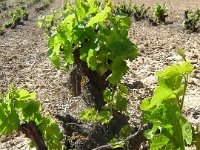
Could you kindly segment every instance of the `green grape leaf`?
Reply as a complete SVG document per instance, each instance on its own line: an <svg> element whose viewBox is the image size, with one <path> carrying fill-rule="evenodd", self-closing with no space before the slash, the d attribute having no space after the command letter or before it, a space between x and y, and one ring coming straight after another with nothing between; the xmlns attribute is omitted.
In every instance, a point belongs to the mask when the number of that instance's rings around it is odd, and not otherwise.
<svg viewBox="0 0 200 150"><path fill-rule="evenodd" d="M7 135L11 134L14 130L17 130L19 125L20 125L20 122L18 114L14 108L12 106L10 111L8 110L7 109L7 105L5 104L0 104L0 134Z"/></svg>
<svg viewBox="0 0 200 150"><path fill-rule="evenodd" d="M36 99L36 93L32 92L34 93L30 93L26 90L21 90L18 92L19 96L17 99L18 100L32 100Z"/></svg>
<svg viewBox="0 0 200 150"><path fill-rule="evenodd" d="M140 105L140 109L144 111L145 111L149 110L150 102L150 100L146 98L142 101L142 104Z"/></svg>
<svg viewBox="0 0 200 150"><path fill-rule="evenodd" d="M125 15L116 15L118 16L114 16L116 17L114 18L117 23L121 22L120 23L120 27L123 27L128 29L128 27L129 29L131 25L131 21L130 17L129 17Z"/></svg>
<svg viewBox="0 0 200 150"><path fill-rule="evenodd" d="M153 106L162 104L162 102L167 100L176 99L176 95L174 94L173 90L170 89L170 88L162 86L157 86L155 90L154 91L154 95L151 101L150 102L149 108L152 108Z"/></svg>
<svg viewBox="0 0 200 150"><path fill-rule="evenodd" d="M162 71L156 73L156 76L159 78L169 79L175 76L177 76L181 75L181 74L179 70L179 68L180 66L176 64L177 65L169 66L165 69Z"/></svg>
<svg viewBox="0 0 200 150"><path fill-rule="evenodd" d="M187 120L185 118L181 118L183 119L180 119L180 124L182 128L182 132L184 140L185 140L188 145L191 145L192 141L192 136L193 136L192 132L192 128L191 124L189 124Z"/></svg>
<svg viewBox="0 0 200 150"><path fill-rule="evenodd" d="M71 14L65 18L64 21L60 24L61 25L57 27L57 32L60 36L63 43L65 43L66 40L67 42L67 40L71 42L72 38L73 29L76 24L75 14Z"/></svg>
<svg viewBox="0 0 200 150"><path fill-rule="evenodd" d="M112 118L113 117L111 112L107 110L104 110L100 111L100 112L97 116L97 121L100 121L102 125L109 123L109 122Z"/></svg>
<svg viewBox="0 0 200 150"><path fill-rule="evenodd" d="M22 110L28 106L28 101L24 100L20 100L22 101L16 101L14 106L15 106L16 109L21 110Z"/></svg>
<svg viewBox="0 0 200 150"><path fill-rule="evenodd" d="M184 86L182 86L184 85L180 86L180 88L179 88L175 90L174 89L174 94L178 95L176 96L178 97L182 96L184 93Z"/></svg>
<svg viewBox="0 0 200 150"><path fill-rule="evenodd" d="M58 69L59 71L60 67L60 61L59 57L54 54L50 56L50 59L52 63L53 63L57 70Z"/></svg>
<svg viewBox="0 0 200 150"><path fill-rule="evenodd" d="M86 109L82 111L80 115L80 119L86 121L98 122L98 121L102 123L103 124L107 124L112 118L112 114L111 112L107 110L103 110L98 113L97 112L94 108L88 108L90 109Z"/></svg>
<svg viewBox="0 0 200 150"><path fill-rule="evenodd" d="M182 78L180 71L180 66L178 65L172 65L174 66L170 66L168 67L164 70L156 73L157 77L158 77L158 81L160 86L166 86L172 89L173 90L179 88L181 84Z"/></svg>
<svg viewBox="0 0 200 150"><path fill-rule="evenodd" d="M158 136L156 135L153 137L151 141L152 141L151 146L150 144L150 149L156 150L161 149L166 145L168 144L169 140L169 138L167 136L160 134Z"/></svg>
<svg viewBox="0 0 200 150"><path fill-rule="evenodd" d="M181 94L182 82L183 75L187 74L192 72L193 68L193 67L189 62L185 62L181 65L175 65L167 67L165 70L157 73L156 74L158 77L158 81L160 86L166 86L171 89L175 91L176 94L179 90L179 94Z"/></svg>
<svg viewBox="0 0 200 150"><path fill-rule="evenodd" d="M31 101L27 104L29 105L22 110L22 114L24 119L25 120L29 121L30 119L34 119L34 118L36 114L37 113L41 111L41 107L39 106L41 106L41 102L39 101Z"/></svg>
<svg viewBox="0 0 200 150"><path fill-rule="evenodd" d="M62 39L58 36L60 35L58 35L54 37L54 53L57 55L59 55L60 51L60 48L62 44L61 43Z"/></svg>
<svg viewBox="0 0 200 150"><path fill-rule="evenodd" d="M88 67L92 70L95 71L97 67L97 63L96 56L97 54L95 50L90 49L88 53L87 62Z"/></svg>
<svg viewBox="0 0 200 150"><path fill-rule="evenodd" d="M84 1L80 0L76 0L75 2L75 6L77 7L75 7L77 11L76 12L78 16L80 16L85 17L86 13L86 12L89 8Z"/></svg>
<svg viewBox="0 0 200 150"><path fill-rule="evenodd" d="M92 17L86 26L87 27L93 26L94 24L105 21L108 16L108 14L101 12L99 13L97 13L95 17L94 15L93 19Z"/></svg>
<svg viewBox="0 0 200 150"><path fill-rule="evenodd" d="M157 147L163 148L166 147L170 148L173 147L173 149L183 149L184 145L184 143L183 141L185 137L183 131L181 130L182 126L180 123L180 120L184 119L183 118L181 115L180 110L177 105L168 103L165 103L161 105L153 108L152 109L151 111L143 113L143 119L149 122L149 123L153 123L153 127L152 129L147 131L145 134L146 137L151 140L152 144L151 146L152 148ZM161 138L160 137L160 136L163 137L164 136L165 137L164 140ZM161 141L157 140L159 139L159 137ZM188 138L190 139L190 135ZM192 132L188 133L189 134Z"/></svg>
<svg viewBox="0 0 200 150"><path fill-rule="evenodd" d="M54 39L56 35L53 36L48 39L48 45L49 49L52 49L54 46ZM52 55L53 49L51 53L48 52L48 56L51 55Z"/></svg>
<svg viewBox="0 0 200 150"><path fill-rule="evenodd" d="M72 48L69 43L68 45L67 43L67 46L63 47L63 52L64 56L63 57L64 65L66 68L73 64L74 62L74 58L72 54Z"/></svg>
<svg viewBox="0 0 200 150"><path fill-rule="evenodd" d="M112 34L108 37L108 46L111 50L113 55L116 57L121 57L125 59L129 59L132 60L137 57L137 49L136 45L131 42L130 40L123 36L119 35L117 31L116 32L112 32L114 33Z"/></svg>
<svg viewBox="0 0 200 150"><path fill-rule="evenodd" d="M115 105L114 103L114 108L119 111L121 112L125 111L123 112L127 111L128 101L127 99L121 96L122 95L118 93L115 97L116 101Z"/></svg>
<svg viewBox="0 0 200 150"><path fill-rule="evenodd" d="M89 51L92 51L90 53L92 54L93 53L92 50L94 50L96 46L96 44L92 43L86 43L85 45L80 48L80 59L84 61L87 61L87 59ZM85 34L84 37L85 39ZM95 51L94 53L96 53Z"/></svg>
<svg viewBox="0 0 200 150"><path fill-rule="evenodd" d="M88 5L89 3L90 7L87 13L86 14L86 15L90 14L95 13L98 9L97 1L95 0L88 0Z"/></svg>
<svg viewBox="0 0 200 150"><path fill-rule="evenodd" d="M14 86L12 84L7 92L5 99L8 99L4 101L2 96L2 101L0 101L0 134L8 135L12 133L15 129L17 132L20 126L20 122L27 122L34 121L35 123L39 128L42 133L42 135L48 147L48 149L62 149L62 145L60 141L63 139L63 135L60 131L58 126L55 121L51 121L49 117L42 117L41 114L41 102L39 101L35 101L36 95L35 93L30 93L26 90L15 90Z"/></svg>
<svg viewBox="0 0 200 150"><path fill-rule="evenodd" d="M183 74L187 74L191 73L194 69L194 68L193 64L192 66L190 62L184 62L180 67L180 73Z"/></svg>
<svg viewBox="0 0 200 150"><path fill-rule="evenodd" d="M55 121L50 119L49 115L46 117L42 117L41 120L40 124L38 124L38 126L40 130L41 131L46 144L48 147L48 149L62 149L62 146L61 141L63 138L63 134L61 133L59 128Z"/></svg>
<svg viewBox="0 0 200 150"><path fill-rule="evenodd" d="M128 94L128 88L124 85L122 84L118 84L119 91L123 94Z"/></svg>
<svg viewBox="0 0 200 150"><path fill-rule="evenodd" d="M96 122L97 114L96 110L93 108L88 108L90 109L86 109L82 111L80 115L80 119L86 121L91 121Z"/></svg>
<svg viewBox="0 0 200 150"><path fill-rule="evenodd" d="M10 107L9 104L11 104L14 99L20 96L18 94L17 92L19 91L15 91L14 85L10 85L8 90L6 94L5 100L8 105L8 107Z"/></svg>
<svg viewBox="0 0 200 150"><path fill-rule="evenodd" d="M87 27L93 26L94 24L98 23L103 22L107 19L108 15L111 11L111 8L107 6L106 6L104 10L103 11L98 13L93 17L92 17L86 26Z"/></svg>
<svg viewBox="0 0 200 150"><path fill-rule="evenodd" d="M48 124L45 130L46 134L44 135L46 135L45 140L46 138L46 142L49 148L52 149L61 149L62 145L60 141L63 139L63 134L61 133L59 128L57 124L55 123L57 122L51 121L49 125Z"/></svg>
<svg viewBox="0 0 200 150"><path fill-rule="evenodd" d="M111 68L112 72L111 76L108 77L108 81L113 84L115 84L119 83L123 75L125 75L128 70L128 68L125 61L124 62L121 58L117 57L118 58L115 58L112 64Z"/></svg>
<svg viewBox="0 0 200 150"><path fill-rule="evenodd" d="M112 101L113 100L111 90L107 88L107 89L103 91L103 97L105 102L108 103Z"/></svg>

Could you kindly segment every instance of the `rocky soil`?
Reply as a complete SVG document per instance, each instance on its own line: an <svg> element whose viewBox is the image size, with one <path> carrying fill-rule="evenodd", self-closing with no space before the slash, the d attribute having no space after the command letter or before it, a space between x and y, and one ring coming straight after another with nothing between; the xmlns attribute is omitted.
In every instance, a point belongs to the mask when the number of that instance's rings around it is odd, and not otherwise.
<svg viewBox="0 0 200 150"><path fill-rule="evenodd" d="M163 69L169 65L176 63L180 58L176 53L176 49L181 48L186 52L188 60L194 64L195 68L189 79L189 84L184 107L184 113L190 121L195 125L200 125L200 33L194 33L190 34L186 33L182 30L183 14L185 9L190 8L195 8L200 5L200 0L192 0L188 1L184 0L170 0L166 1L150 0L131 0L135 3L153 6L158 2L166 2L169 9L169 16L167 19L168 25L150 26L147 21L135 22L133 19L133 23L129 33L131 40L138 45L139 55L135 61L129 62L130 70L123 80L129 87L131 121L136 124L140 124L140 115L139 106L143 98L151 96L153 90L157 83L154 73ZM25 88L30 91L36 91L39 100L42 100L43 104L44 113L49 113L53 117L57 114L62 114L69 112L72 116L77 117L81 110L86 106L83 100L79 97L71 97L68 86L68 73L64 72L59 72L53 67L46 54L47 50L46 42L42 32L37 26L37 16L49 13L49 9L39 13L35 13L34 9L41 4L40 3L30 8L29 13L30 11L29 21L26 21L24 25L17 26L17 29L7 29L4 35L0 36L0 91L5 92L9 84L15 84L16 87ZM0 136L0 149L7 150L28 149L28 140L21 134L15 134L12 136ZM61 0L55 0L50 7L56 9L61 8Z"/></svg>

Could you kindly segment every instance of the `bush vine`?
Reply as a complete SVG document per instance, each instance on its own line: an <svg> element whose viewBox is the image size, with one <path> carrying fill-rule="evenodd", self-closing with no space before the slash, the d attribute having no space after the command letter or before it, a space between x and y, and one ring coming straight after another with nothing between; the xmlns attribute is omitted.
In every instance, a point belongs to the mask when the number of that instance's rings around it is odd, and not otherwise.
<svg viewBox="0 0 200 150"><path fill-rule="evenodd" d="M15 131L21 131L26 134L26 136L32 140L32 141L31 145L36 147L39 149L60 149L64 148L61 143L62 138L63 140L63 135L60 130L58 126L54 120L50 119L50 116L48 115L45 117L41 115L41 102L36 100L36 94L34 93L30 93L26 90L23 90L15 89L13 85L11 85L6 93L6 95L0 94L0 134L7 135L12 134L14 130Z"/></svg>

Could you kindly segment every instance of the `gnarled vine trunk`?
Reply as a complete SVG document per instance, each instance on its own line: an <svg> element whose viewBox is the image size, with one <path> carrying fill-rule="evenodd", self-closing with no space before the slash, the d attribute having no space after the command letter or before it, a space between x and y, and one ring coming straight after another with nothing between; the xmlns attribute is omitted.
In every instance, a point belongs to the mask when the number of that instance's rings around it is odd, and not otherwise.
<svg viewBox="0 0 200 150"><path fill-rule="evenodd" d="M70 75L72 87L73 87L74 94L75 96L80 95L82 95L84 99L90 103L94 103L95 107L97 110L101 110L101 108L105 103L103 99L103 92L106 88L108 86L108 82L106 81L107 77L112 73L109 71L108 71L102 76L101 76L96 72L89 69L86 63L80 59L80 54L79 49L75 49L73 55L74 53L74 68ZM89 96L84 96L88 93L86 93L87 92L91 95ZM83 81L83 80L87 80L88 81Z"/></svg>
<svg viewBox="0 0 200 150"><path fill-rule="evenodd" d="M27 137L33 142L34 146L36 146L37 150L48 150L46 145L42 137L38 128L35 124L34 122L28 122L30 123L25 123L21 125L20 124L19 130L23 132L21 133L24 133L26 136Z"/></svg>

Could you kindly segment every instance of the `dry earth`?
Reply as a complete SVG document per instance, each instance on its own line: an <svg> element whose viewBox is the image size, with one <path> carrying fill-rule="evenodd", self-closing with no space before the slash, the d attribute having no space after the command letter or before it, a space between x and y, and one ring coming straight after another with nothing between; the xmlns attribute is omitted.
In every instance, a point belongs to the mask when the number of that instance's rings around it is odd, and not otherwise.
<svg viewBox="0 0 200 150"><path fill-rule="evenodd" d="M169 8L169 16L166 22L173 22L166 25L162 25L154 27L149 25L147 21L137 22L133 22L132 28L130 30L130 39L137 44L139 49L139 57L133 62L129 62L130 70L124 79L124 82L130 85L130 110L132 117L131 121L135 123L140 123L140 115L139 106L142 99L152 94L152 91L157 83L154 74L155 72L163 69L167 66L177 62L179 58L175 52L177 48L182 48L187 53L187 59L194 64L195 68L189 79L189 84L184 109L185 114L194 125L200 125L200 41L200 33L188 34L182 31L183 13L186 8L195 8L200 5L200 0L167 0L169 1L147 0L135 1L131 0L135 3L148 5L153 7L158 2L166 2ZM39 99L43 101L44 113L50 113L53 118L57 114L62 114L66 111L70 112L71 115L76 116L84 107L84 102L79 98L72 98L69 93L67 80L68 78L68 74L64 72L57 72L54 68L46 55L47 47L42 31L37 26L37 15L46 14L49 12L45 11L40 14L36 14L33 6L30 10L30 19L22 26L17 26L17 28L12 30L8 29L4 35L0 37L0 91L5 91L9 84L14 84L18 87L24 88L37 93ZM13 136L5 137L0 135L0 149L6 150L28 149L28 140L21 135L16 134ZM60 8L61 2L60 0L55 0L51 7L54 8Z"/></svg>

